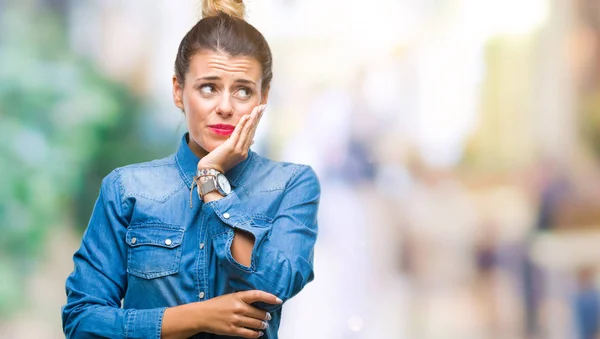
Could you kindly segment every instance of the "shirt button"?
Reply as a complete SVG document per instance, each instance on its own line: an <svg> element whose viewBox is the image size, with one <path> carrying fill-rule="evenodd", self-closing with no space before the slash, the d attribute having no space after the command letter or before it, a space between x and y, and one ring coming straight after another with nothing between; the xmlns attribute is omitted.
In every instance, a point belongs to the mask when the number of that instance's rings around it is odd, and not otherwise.
<svg viewBox="0 0 600 339"><path fill-rule="evenodd" d="M200 292L199 294L199 298L202 299L204 298L205 294L204 292Z"/></svg>
<svg viewBox="0 0 600 339"><path fill-rule="evenodd" d="M224 213L223 216L225 219L229 219L230 218L230 214L228 213Z"/></svg>
<svg viewBox="0 0 600 339"><path fill-rule="evenodd" d="M166 239L165 242L166 245L169 246L173 243L172 242L171 239Z"/></svg>
<svg viewBox="0 0 600 339"><path fill-rule="evenodd" d="M135 237L134 236L131 240L131 244L135 244L137 242L137 238Z"/></svg>
<svg viewBox="0 0 600 339"><path fill-rule="evenodd" d="M203 249L205 245L203 244L205 243L200 243L200 249Z"/></svg>

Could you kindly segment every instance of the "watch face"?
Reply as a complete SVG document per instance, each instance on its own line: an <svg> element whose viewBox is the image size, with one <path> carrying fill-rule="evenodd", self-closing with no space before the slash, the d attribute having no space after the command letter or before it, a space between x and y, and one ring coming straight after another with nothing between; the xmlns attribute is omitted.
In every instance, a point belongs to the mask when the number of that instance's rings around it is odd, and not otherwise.
<svg viewBox="0 0 600 339"><path fill-rule="evenodd" d="M222 190L225 195L229 194L231 191L231 187L229 183L229 182L225 176L226 175L218 175L217 178L218 183L218 187Z"/></svg>

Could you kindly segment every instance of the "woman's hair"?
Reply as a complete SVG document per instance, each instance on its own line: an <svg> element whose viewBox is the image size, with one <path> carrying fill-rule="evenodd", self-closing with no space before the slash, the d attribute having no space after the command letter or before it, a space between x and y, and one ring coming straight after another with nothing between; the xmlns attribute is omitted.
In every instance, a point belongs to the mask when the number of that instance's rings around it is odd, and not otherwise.
<svg viewBox="0 0 600 339"><path fill-rule="evenodd" d="M262 67L262 92L266 91L269 87L272 77L272 57L270 49L263 35L254 27L244 20L245 6L242 0L202 0L202 18L184 37L179 46L175 62L175 74L178 82L183 87L185 80L185 76L189 68L190 62L193 56L200 51L208 50L223 53L231 57L246 56L255 58Z"/></svg>

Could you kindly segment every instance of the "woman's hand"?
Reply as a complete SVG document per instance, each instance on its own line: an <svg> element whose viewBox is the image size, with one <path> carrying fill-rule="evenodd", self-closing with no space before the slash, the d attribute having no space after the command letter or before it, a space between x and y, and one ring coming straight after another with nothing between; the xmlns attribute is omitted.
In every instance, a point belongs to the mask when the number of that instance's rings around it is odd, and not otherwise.
<svg viewBox="0 0 600 339"><path fill-rule="evenodd" d="M255 302L262 302L277 305L283 302L272 294L258 290L246 291L223 295L206 301L196 302L167 308L164 313L161 331L161 339L178 339L187 338L198 333L210 333L247 338L257 338L263 335L262 330L268 327L268 321L272 319L269 313L250 305Z"/></svg>
<svg viewBox="0 0 600 339"><path fill-rule="evenodd" d="M215 169L222 173L230 169L247 158L249 149L253 141L256 128L266 105L259 105L254 108L251 113L241 117L233 132L228 139L200 160L198 164L198 169L210 168Z"/></svg>
<svg viewBox="0 0 600 339"><path fill-rule="evenodd" d="M275 296L266 292L257 290L247 291L229 294L217 297L206 301L202 303L205 308L206 312L203 312L203 322L205 325L203 332L213 333L219 335L238 336L246 338L257 338L263 335L262 331L268 327L268 322L271 318L270 314L250 305L255 302L264 302L270 304L281 304L281 301Z"/></svg>

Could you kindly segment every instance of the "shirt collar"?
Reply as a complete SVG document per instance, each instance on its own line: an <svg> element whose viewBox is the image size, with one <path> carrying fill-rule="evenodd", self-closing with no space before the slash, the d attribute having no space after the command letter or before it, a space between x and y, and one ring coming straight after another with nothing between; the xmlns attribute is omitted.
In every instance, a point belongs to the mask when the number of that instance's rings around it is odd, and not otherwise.
<svg viewBox="0 0 600 339"><path fill-rule="evenodd" d="M197 165L201 158L198 157L190 148L188 144L189 133L186 132L182 137L181 141L175 156L177 166L180 174L183 180L191 190L193 178L196 174L197 169ZM238 164L224 174L225 175L233 188L237 186L243 172L249 162L250 158L254 156L254 152L249 151L246 159Z"/></svg>

